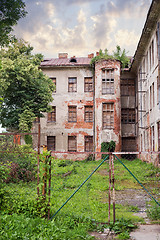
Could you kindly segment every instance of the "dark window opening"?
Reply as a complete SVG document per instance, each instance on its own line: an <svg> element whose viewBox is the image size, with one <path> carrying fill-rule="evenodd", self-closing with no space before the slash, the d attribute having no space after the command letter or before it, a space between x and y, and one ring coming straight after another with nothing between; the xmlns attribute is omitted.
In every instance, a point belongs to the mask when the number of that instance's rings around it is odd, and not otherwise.
<svg viewBox="0 0 160 240"><path fill-rule="evenodd" d="M85 136L85 152L92 152L93 150L93 136Z"/></svg>
<svg viewBox="0 0 160 240"><path fill-rule="evenodd" d="M47 136L47 150L51 151L49 150L55 151L55 147L56 143L55 140L56 142L55 136Z"/></svg>
<svg viewBox="0 0 160 240"><path fill-rule="evenodd" d="M131 124L135 123L135 118L136 114L135 113L135 109L122 109L121 112L121 122L125 124L129 124L127 123Z"/></svg>
<svg viewBox="0 0 160 240"><path fill-rule="evenodd" d="M72 152L76 152L77 150L77 137L75 136L68 136L68 151Z"/></svg>

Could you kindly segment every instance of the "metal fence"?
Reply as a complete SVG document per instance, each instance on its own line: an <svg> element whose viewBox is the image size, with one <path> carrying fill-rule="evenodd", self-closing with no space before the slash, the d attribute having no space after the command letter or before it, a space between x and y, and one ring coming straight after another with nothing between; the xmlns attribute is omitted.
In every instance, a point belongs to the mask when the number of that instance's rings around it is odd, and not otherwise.
<svg viewBox="0 0 160 240"><path fill-rule="evenodd" d="M112 152L114 153L106 152L69 152L70 156L76 155L78 160L84 153L92 157L85 160L86 162L93 161L94 163L89 173L85 171L85 162L83 166L78 165L77 161L68 162L67 164L71 164L71 168L69 167L66 171L68 172L63 172L63 159L57 160L54 158L55 154L60 154L65 152L52 152L45 154L46 149L44 149L44 154L40 154L40 132L36 133L38 137L37 151L27 151L19 150L15 151L20 142L20 137L28 136L32 136L32 133L0 133L0 158L1 164L5 158L5 160L14 163L14 157L25 158L25 154L34 154L36 161L36 179L32 179L37 182L35 186L37 189L37 195L42 196L47 200L50 207L47 214L48 219L53 218L67 204L73 204L73 212L76 212L76 204L82 204L78 202L82 191L84 198L89 199L88 204L92 198L93 190L89 187L94 184L94 174L98 174L100 178L103 178L105 187L102 189L104 199L99 204L102 208L102 212L105 203L107 203L108 209L108 221L110 222L112 217L114 222L116 218L116 204L125 206L126 205L130 205L132 209L138 209L139 213L143 214L146 210L146 203L151 199L159 205L160 196L151 191L154 189L160 187L160 175L157 171L157 180L154 180L150 186L146 186L141 183L141 176L136 176L136 173L132 173L123 160L126 159L130 162L137 158L141 159L144 161L153 162L159 165L159 156L160 152ZM117 174L119 166L118 163L124 168L120 172L126 172L134 178L135 184L141 186L133 189L128 185L127 189L121 189L121 183L118 179ZM68 184L67 177L73 174L75 178L75 184ZM93 207L85 206L87 212L94 218ZM81 176L84 181L80 182L76 172L81 167ZM60 167L55 169L56 160L61 167L62 165L61 172L59 171ZM103 155L103 159L100 163L92 160L97 158L100 159ZM61 183L55 184L54 177L58 177ZM58 190L63 188L64 195L59 198L58 194L63 194ZM99 195L101 193L97 190L96 190ZM104 197L104 193L105 191L106 197ZM75 196L79 194L79 198ZM83 186L83 192L81 189ZM57 202L56 199L60 199ZM51 208L52 215L50 212ZM41 182L42 188L40 185Z"/></svg>

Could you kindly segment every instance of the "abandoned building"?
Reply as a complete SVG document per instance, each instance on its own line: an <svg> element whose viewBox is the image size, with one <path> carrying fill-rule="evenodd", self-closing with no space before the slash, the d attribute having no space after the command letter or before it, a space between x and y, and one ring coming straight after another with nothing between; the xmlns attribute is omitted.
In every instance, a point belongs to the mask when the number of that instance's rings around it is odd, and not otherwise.
<svg viewBox="0 0 160 240"><path fill-rule="evenodd" d="M45 60L41 64L41 70L52 79L56 87L53 93L52 112L45 114L45 118L40 118L41 130L41 145L47 145L49 150L56 151L56 156L71 159L84 159L88 155L83 152L101 152L101 142L109 142L112 140L116 142L116 152L141 152L141 157L148 161L153 161L157 166L160 162L158 151L160 151L160 0L153 0L149 10L143 31L141 36L132 62L130 68L126 69L121 69L121 64L118 60L108 59L109 60L102 59L96 62L93 67L90 63L94 55L90 54L86 57L75 57L69 58L67 53L60 53L58 58ZM33 131L37 131L37 122L34 123ZM153 156L145 152L158 152ZM68 152L81 152L83 154L71 154Z"/></svg>

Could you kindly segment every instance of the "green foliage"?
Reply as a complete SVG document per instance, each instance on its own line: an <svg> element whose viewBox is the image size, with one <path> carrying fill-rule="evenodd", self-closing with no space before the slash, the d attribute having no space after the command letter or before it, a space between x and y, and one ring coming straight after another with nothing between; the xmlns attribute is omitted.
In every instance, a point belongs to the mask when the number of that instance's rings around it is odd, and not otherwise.
<svg viewBox="0 0 160 240"><path fill-rule="evenodd" d="M101 152L114 152L116 144L112 139L110 142L102 142L101 145ZM107 155L106 154L102 154L102 159L104 159Z"/></svg>
<svg viewBox="0 0 160 240"><path fill-rule="evenodd" d="M26 15L27 12L25 10L25 3L21 0L1 0L0 3L0 13L1 11L0 18L0 45L2 46L8 44L13 37L10 34L10 33L13 29L12 27L17 24L18 20Z"/></svg>
<svg viewBox="0 0 160 240"><path fill-rule="evenodd" d="M12 214L14 215L4 215L0 217L0 219L1 225L0 223L1 240L11 239L9 240L22 239L30 239L37 240L35 239L57 240L70 240L93 239L92 237L88 235L87 231L92 227L92 223L90 220L86 219L80 219L76 217L68 215L64 216L58 217L54 220L50 221L45 220L38 217L36 218L25 217L24 215Z"/></svg>
<svg viewBox="0 0 160 240"><path fill-rule="evenodd" d="M129 233L134 229L138 227L134 224L132 222L130 219L126 219L122 218L118 220L114 223L110 223L109 227L111 231L112 229L117 235L118 233L117 239L129 239L130 237Z"/></svg>
<svg viewBox="0 0 160 240"><path fill-rule="evenodd" d="M119 45L118 47L117 45L116 49L117 50L113 52L113 55L115 59L119 60L122 64L122 68L128 68L129 66L130 61L126 54L127 54L125 49L122 51Z"/></svg>
<svg viewBox="0 0 160 240"><path fill-rule="evenodd" d="M117 45L116 50L117 51L113 51L113 54L109 54L107 49L104 50L104 53L100 48L99 53L99 55L98 55L91 59L91 60L90 64L92 65L96 62L102 59L105 60L111 59L113 60L115 59L120 61L122 65L122 68L126 68L126 67L128 68L130 61L126 54L127 54L125 49L122 51L119 45L118 47Z"/></svg>
<svg viewBox="0 0 160 240"><path fill-rule="evenodd" d="M3 144L0 148L4 151L0 153L0 164L1 168L5 163L5 168L7 168L8 174L6 178L5 177L5 182L10 182L27 181L33 180L35 179L36 163L36 154L30 146L31 145L28 145L16 146L10 143L9 145L7 144Z"/></svg>
<svg viewBox="0 0 160 240"><path fill-rule="evenodd" d="M44 74L39 68L40 63L42 59L42 55L38 54L34 55L30 52L34 49L29 45L24 42L25 41L20 40L12 43L9 47L1 50L0 52L0 56L2 63L2 68L0 72L0 94L3 99L2 105L0 111L0 121L3 127L6 127L12 129L18 129L22 132L27 132L31 129L33 120L37 117L42 117L41 112L47 112L51 110L49 104L52 100L52 94L54 87L52 80Z"/></svg>
<svg viewBox="0 0 160 240"><path fill-rule="evenodd" d="M152 220L160 220L160 206L156 205L154 205L152 206L147 208L147 216Z"/></svg>

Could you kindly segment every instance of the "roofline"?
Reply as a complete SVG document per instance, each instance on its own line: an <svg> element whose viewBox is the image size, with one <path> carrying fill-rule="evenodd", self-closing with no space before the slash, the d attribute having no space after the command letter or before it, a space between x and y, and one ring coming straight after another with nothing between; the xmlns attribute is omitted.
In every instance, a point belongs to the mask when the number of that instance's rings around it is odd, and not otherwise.
<svg viewBox="0 0 160 240"><path fill-rule="evenodd" d="M130 72L131 71L137 72L136 71L144 55L144 52L146 48L146 45L149 43L151 36L152 33L155 28L158 18L159 20L160 12L159 13L160 5L160 1L158 0L153 0L149 9L146 20L138 45L134 56L133 59L133 61L130 68Z"/></svg>

